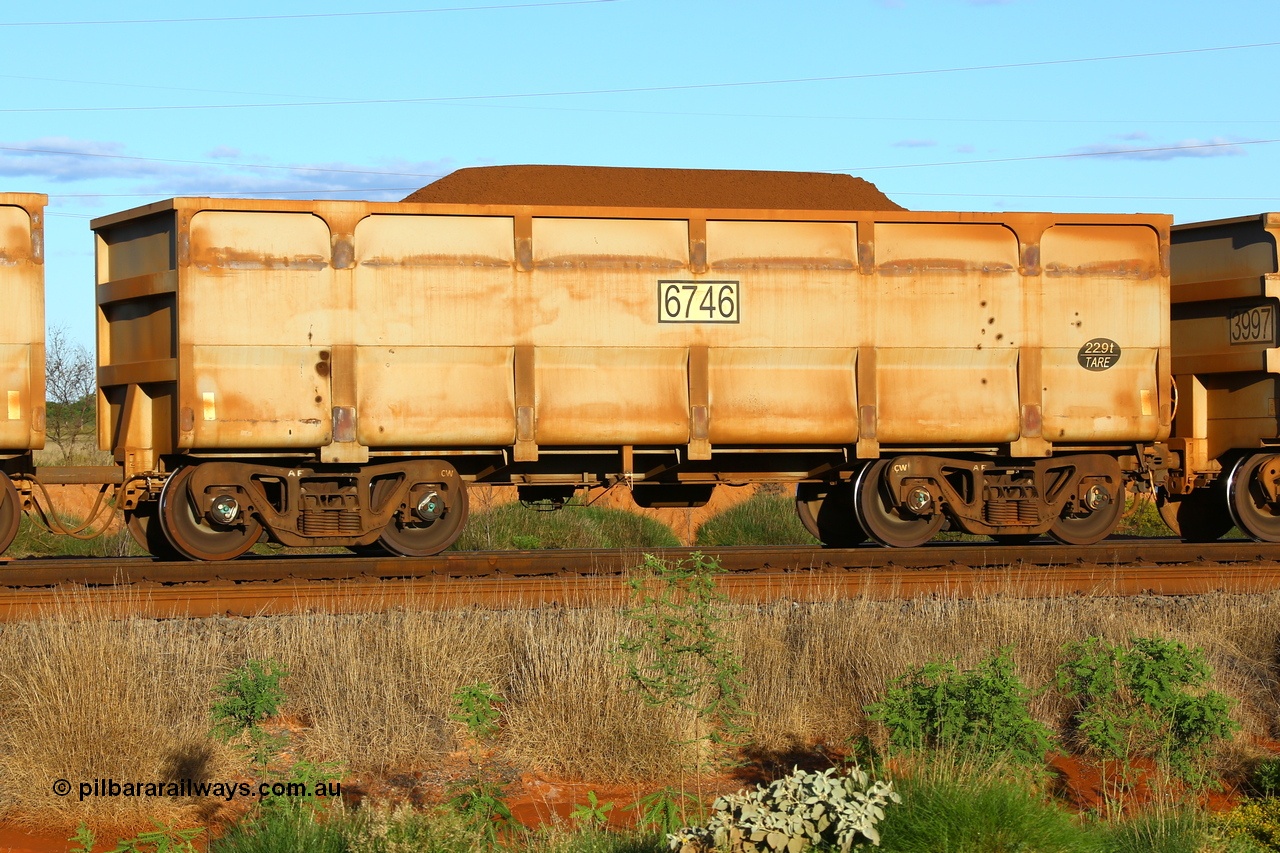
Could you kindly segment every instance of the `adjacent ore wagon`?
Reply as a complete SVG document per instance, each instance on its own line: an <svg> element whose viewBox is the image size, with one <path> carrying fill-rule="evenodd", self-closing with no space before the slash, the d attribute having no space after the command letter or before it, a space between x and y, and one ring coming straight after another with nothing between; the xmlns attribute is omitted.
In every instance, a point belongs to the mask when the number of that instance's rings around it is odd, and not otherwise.
<svg viewBox="0 0 1280 853"><path fill-rule="evenodd" d="M123 504L132 530L157 553L170 545L191 559L226 559L244 552L264 534L286 545L380 545L399 555L428 555L448 547L466 522L468 482L516 485L523 499L561 503L579 487L624 483L641 506L697 505L717 483L797 483L799 516L826 543L918 544L944 527L1014 539L1046 532L1064 542L1095 542L1114 530L1129 485L1161 476L1172 413L1168 310L1168 216L926 213L898 211L231 200L180 198L97 219L100 441L124 468Z"/></svg>
<svg viewBox="0 0 1280 853"><path fill-rule="evenodd" d="M1179 461L1163 491L1162 515L1190 541L1217 539L1235 525L1255 539L1280 542L1280 420L1276 417L1280 360L1276 325L1280 317L1280 268L1277 257L1280 214L1268 213L1254 216L1181 225L1172 229L1172 338L1178 405L1171 447Z"/></svg>
<svg viewBox="0 0 1280 853"><path fill-rule="evenodd" d="M29 505L33 450L44 447L45 395L44 271L43 240L45 194L0 193L0 286L4 295L4 309L0 314L0 458L6 476L0 477L0 552L7 548L16 535L24 506Z"/></svg>

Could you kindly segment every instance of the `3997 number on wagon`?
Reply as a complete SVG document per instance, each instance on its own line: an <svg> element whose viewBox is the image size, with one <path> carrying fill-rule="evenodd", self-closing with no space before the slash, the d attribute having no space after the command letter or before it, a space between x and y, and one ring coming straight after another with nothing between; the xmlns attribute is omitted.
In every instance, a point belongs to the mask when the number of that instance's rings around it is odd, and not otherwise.
<svg viewBox="0 0 1280 853"><path fill-rule="evenodd" d="M663 323L740 323L740 304L739 281L680 281L666 280L658 282L658 320Z"/></svg>

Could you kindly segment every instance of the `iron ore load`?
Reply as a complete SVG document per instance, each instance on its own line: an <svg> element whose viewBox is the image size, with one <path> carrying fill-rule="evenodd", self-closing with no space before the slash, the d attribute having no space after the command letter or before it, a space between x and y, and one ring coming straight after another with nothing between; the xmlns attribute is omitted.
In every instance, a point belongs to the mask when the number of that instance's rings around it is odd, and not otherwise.
<svg viewBox="0 0 1280 853"><path fill-rule="evenodd" d="M32 451L45 446L45 365L43 228L47 195L28 193L0 193L0 287L4 295L4 310L0 314L0 458L5 476L0 477L0 552L9 546L16 537L24 508L30 505L33 466Z"/></svg>
<svg viewBox="0 0 1280 853"><path fill-rule="evenodd" d="M96 220L100 440L122 468L121 499L131 531L152 551L208 560L233 559L265 536L286 545L375 545L404 556L437 554L457 538L468 516L468 483L513 484L523 500L560 504L581 487L621 484L641 506L698 506L719 483L780 482L797 486L800 519L826 544L919 545L944 527L1016 542L1045 533L1067 543L1095 543L1115 529L1128 487L1148 488L1164 479L1173 411L1169 313L1169 216L907 212L848 176L775 174L764 190L748 173L625 172L651 193L609 193L610 170L577 170L542 195L449 197L449 184L398 203L177 198Z"/></svg>
<svg viewBox="0 0 1280 853"><path fill-rule="evenodd" d="M1277 418L1277 383L1280 379L1280 351L1276 325L1280 315L1280 268L1277 256L1280 213L1265 214L1177 226L1172 231L1172 338L1178 407L1170 446L1179 461L1161 492L1163 517L1188 541L1206 541L1222 537L1234 525L1254 539L1280 542L1280 422Z"/></svg>

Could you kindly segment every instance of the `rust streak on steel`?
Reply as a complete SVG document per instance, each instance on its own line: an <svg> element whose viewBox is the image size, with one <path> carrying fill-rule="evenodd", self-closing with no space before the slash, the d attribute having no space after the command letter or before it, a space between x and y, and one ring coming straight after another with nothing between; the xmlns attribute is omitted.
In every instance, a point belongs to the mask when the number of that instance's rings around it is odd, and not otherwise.
<svg viewBox="0 0 1280 853"><path fill-rule="evenodd" d="M512 608L616 605L626 599L625 570L638 563L637 555L583 551L462 554L424 560L330 558L243 560L214 567L142 560L70 561L63 568L10 565L0 572L0 620L37 618L43 613L88 607L102 616L137 614L161 617L246 616L306 611L365 612L395 608L438 609L461 607ZM731 572L720 580L720 588L735 602L750 604L780 600L827 601L845 598L889 599L934 596L963 598L995 594L1031 597L1070 595L1186 595L1213 592L1262 593L1280 589L1280 547L1228 541L1190 547L1173 542L1139 541L1078 548L1003 548L981 545L935 546L905 552L880 549L710 549ZM667 557L685 555L690 549L666 551ZM216 579L197 579L215 567Z"/></svg>

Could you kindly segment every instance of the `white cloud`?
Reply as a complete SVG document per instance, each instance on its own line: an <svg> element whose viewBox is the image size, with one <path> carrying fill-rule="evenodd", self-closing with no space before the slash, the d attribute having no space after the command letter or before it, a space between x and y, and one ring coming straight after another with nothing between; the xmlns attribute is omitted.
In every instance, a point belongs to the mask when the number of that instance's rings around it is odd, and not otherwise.
<svg viewBox="0 0 1280 853"><path fill-rule="evenodd" d="M1180 158L1199 158L1244 156L1245 151L1241 143L1245 140L1214 137L1207 139L1187 139L1174 142L1161 142L1151 139L1143 132L1115 136L1116 142L1103 142L1074 149L1071 153L1114 156L1118 158L1138 160L1168 160Z"/></svg>
<svg viewBox="0 0 1280 853"><path fill-rule="evenodd" d="M381 159L363 163L332 161L276 165L263 156L254 158L231 146L217 145L200 159L150 158L132 154L119 142L49 137L20 141L0 141L0 177L49 184L81 184L81 192L114 195L125 193L162 198L183 195L239 195L341 198L396 200L458 167L452 158L424 161Z"/></svg>

